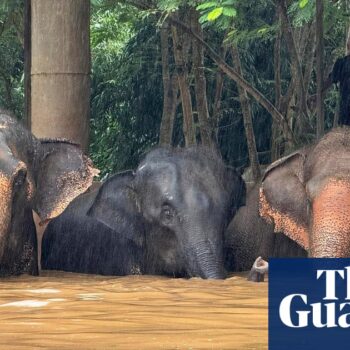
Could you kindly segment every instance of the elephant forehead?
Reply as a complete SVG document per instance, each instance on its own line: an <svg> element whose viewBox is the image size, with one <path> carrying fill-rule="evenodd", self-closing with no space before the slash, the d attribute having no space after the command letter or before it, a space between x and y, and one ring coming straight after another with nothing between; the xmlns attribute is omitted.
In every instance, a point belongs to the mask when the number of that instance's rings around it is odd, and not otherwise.
<svg viewBox="0 0 350 350"><path fill-rule="evenodd" d="M176 168L175 165L167 162L159 162L157 163L145 163L141 165L136 171L136 177L139 187L143 187L145 186L148 188L156 187L160 189L162 193L172 193L177 190L179 182L179 173Z"/></svg>
<svg viewBox="0 0 350 350"><path fill-rule="evenodd" d="M176 169L176 165L173 163L169 161L146 161L142 163L141 163L137 169L135 174L142 175L158 175L175 176L177 172Z"/></svg>
<svg viewBox="0 0 350 350"><path fill-rule="evenodd" d="M335 152L325 152L321 154L313 153L307 160L305 164L305 182L311 181L316 178L330 177L334 176L343 176L345 177L350 175L350 152L344 152L343 150L339 150Z"/></svg>
<svg viewBox="0 0 350 350"><path fill-rule="evenodd" d="M209 198L205 193L194 186L190 186L185 192L185 200L187 204L188 204L190 208L198 210L199 209L207 209L209 208L211 203L210 202Z"/></svg>

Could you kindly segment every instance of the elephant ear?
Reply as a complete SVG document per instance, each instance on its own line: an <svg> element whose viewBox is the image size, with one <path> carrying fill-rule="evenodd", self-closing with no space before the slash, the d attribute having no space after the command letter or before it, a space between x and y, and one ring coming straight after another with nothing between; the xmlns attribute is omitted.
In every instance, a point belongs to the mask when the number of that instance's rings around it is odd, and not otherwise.
<svg viewBox="0 0 350 350"><path fill-rule="evenodd" d="M132 171L126 171L112 176L103 183L99 189L92 205L87 212L87 215L95 219L124 237L129 239L140 245L143 243L144 221L141 214L139 204L138 197L132 186L134 176Z"/></svg>
<svg viewBox="0 0 350 350"><path fill-rule="evenodd" d="M34 209L40 217L42 224L55 217L61 214L72 200L82 193L86 191L92 183L93 179L99 172L97 169L93 168L91 160L85 156L78 145L66 140L45 140L40 140L40 159L37 165L36 182L37 187L34 202Z"/></svg>
<svg viewBox="0 0 350 350"><path fill-rule="evenodd" d="M309 249L308 221L309 221L307 213L308 207L307 195L303 184L304 164L306 157L307 150L305 149L293 153L271 164L265 171L260 189L259 200L259 210L260 214L267 222L274 223L274 228L275 232L282 232L305 249Z"/></svg>

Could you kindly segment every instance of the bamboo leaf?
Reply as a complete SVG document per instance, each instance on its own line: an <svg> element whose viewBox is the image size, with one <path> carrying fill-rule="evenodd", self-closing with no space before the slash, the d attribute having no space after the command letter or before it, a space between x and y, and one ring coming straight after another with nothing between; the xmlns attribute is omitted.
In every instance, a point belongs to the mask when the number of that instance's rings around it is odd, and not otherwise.
<svg viewBox="0 0 350 350"><path fill-rule="evenodd" d="M217 19L219 17L220 17L223 12L223 7L218 7L220 8L215 8L215 9L208 13L208 19L209 21L213 21Z"/></svg>
<svg viewBox="0 0 350 350"><path fill-rule="evenodd" d="M222 1L222 6L227 6L234 5L236 2L236 0L227 0L223 2Z"/></svg>
<svg viewBox="0 0 350 350"><path fill-rule="evenodd" d="M299 0L299 7L302 8L303 8L308 4L309 0Z"/></svg>
<svg viewBox="0 0 350 350"><path fill-rule="evenodd" d="M223 10L223 15L230 17L235 17L237 14L237 12L235 8L229 7L224 7Z"/></svg>
<svg viewBox="0 0 350 350"><path fill-rule="evenodd" d="M213 7L217 6L217 2L208 2L204 3L200 5L199 5L195 8L198 10L203 10Z"/></svg>
<svg viewBox="0 0 350 350"><path fill-rule="evenodd" d="M202 24L208 21L208 14L206 14L202 15L199 19L199 23Z"/></svg>

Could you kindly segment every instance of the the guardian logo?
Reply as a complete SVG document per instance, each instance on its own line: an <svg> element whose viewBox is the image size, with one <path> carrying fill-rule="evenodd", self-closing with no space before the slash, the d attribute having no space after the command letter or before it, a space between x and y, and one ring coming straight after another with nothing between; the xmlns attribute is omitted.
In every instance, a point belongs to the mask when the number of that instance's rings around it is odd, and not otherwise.
<svg viewBox="0 0 350 350"><path fill-rule="evenodd" d="M350 349L350 259L271 259L269 275L269 350L295 349L301 350L306 349Z"/></svg>
<svg viewBox="0 0 350 350"><path fill-rule="evenodd" d="M305 294L291 294L284 297L280 304L279 313L281 321L288 327L295 328L300 328L309 326L310 321L314 327L320 328L327 327L327 328L336 327L349 328L350 326L350 274L350 267L347 267L343 270L317 270L317 281L323 274L325 277L325 281L324 285L325 289L325 295L320 302L308 304L308 296ZM343 302L339 303L339 299L336 294L336 277L346 279L346 298L347 302ZM293 307L293 302L298 298L309 310L299 310L295 311L298 315L298 319L296 324L292 322L291 315ZM322 322L324 312L326 321ZM349 313L342 313L345 309Z"/></svg>

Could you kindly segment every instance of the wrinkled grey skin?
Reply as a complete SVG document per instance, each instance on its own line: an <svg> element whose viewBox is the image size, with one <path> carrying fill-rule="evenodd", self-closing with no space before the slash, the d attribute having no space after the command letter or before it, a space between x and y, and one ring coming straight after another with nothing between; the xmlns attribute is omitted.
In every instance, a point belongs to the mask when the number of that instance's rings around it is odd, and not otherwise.
<svg viewBox="0 0 350 350"><path fill-rule="evenodd" d="M250 270L256 259L261 256L265 261L272 257L306 257L308 253L297 244L282 233L274 233L274 225L266 222L259 214L259 190L262 183L258 182L247 195L246 205L240 208L234 218L233 218L225 232L225 264L227 269L231 271L245 271Z"/></svg>
<svg viewBox="0 0 350 350"><path fill-rule="evenodd" d="M76 269L74 263L64 269L69 271L84 272L88 259L93 260L96 268L87 272L101 273L100 255L102 250L113 259L111 251L121 246L118 254L114 254L115 263L114 268L110 268L109 258L104 260L105 268L102 274L128 274L137 271L147 274L164 274L172 276L199 276L203 278L225 278L223 263L223 231L230 218L241 204L245 189L242 179L233 169L228 170L216 154L206 149L194 148L183 150L158 149L149 153L141 163L134 174L127 173L128 181L122 185L120 175L115 175L103 184L93 199L93 203L88 211L90 218L86 221L82 205L77 203L79 209L71 210L73 203L62 216L51 223L44 234L42 262L44 268L62 269L65 261L74 254L68 252L62 257L55 257L57 249L63 252L72 249L80 252L75 255L75 259L86 261L77 263L80 267ZM86 256L80 248L74 245L82 234L92 238L88 247L97 246L96 255ZM100 237L101 231L103 236L113 236L108 245ZM69 219L74 224L63 227L59 223ZM46 249L53 241L57 242L55 248ZM82 228L79 232L70 228L74 226ZM97 222L86 225L92 218ZM57 237L67 237L64 242ZM128 253L129 249L133 250L133 255ZM121 264L130 267L124 269Z"/></svg>
<svg viewBox="0 0 350 350"><path fill-rule="evenodd" d="M147 222L140 213L135 200L135 193L131 186L134 176L132 171L126 171L113 176L103 183L102 187L91 192L88 191L75 199L60 216L50 222L43 236L41 264L42 268L75 272L107 275L156 274L175 276L181 276L185 274L181 265L181 257L178 251L176 237L171 231L157 225L152 225ZM94 204L91 214L100 216L112 211L114 216L106 218L115 229L112 229L89 215L86 214Z"/></svg>
<svg viewBox="0 0 350 350"><path fill-rule="evenodd" d="M92 182L94 170L89 159L85 157L77 146L66 141L52 140L38 140L6 112L0 109L0 276L16 275L21 273L38 274L37 257L37 247L35 226L33 221L32 210L36 211L40 217L42 222L47 221L61 213L70 201L89 187Z"/></svg>
<svg viewBox="0 0 350 350"><path fill-rule="evenodd" d="M134 177L130 170L113 176L103 184L100 193L98 188L92 191L88 191L75 199L62 214L48 224L43 236L42 243L41 268L74 272L108 275L119 275L138 274L143 272L143 250L145 239L145 229L142 217L138 213L134 197L134 192L128 187ZM111 229L102 223L87 215L87 213L96 200L103 200L105 206L111 206L114 214L113 218L116 225L116 230ZM105 211L102 203L96 210ZM118 198L118 202L113 201L114 196Z"/></svg>

